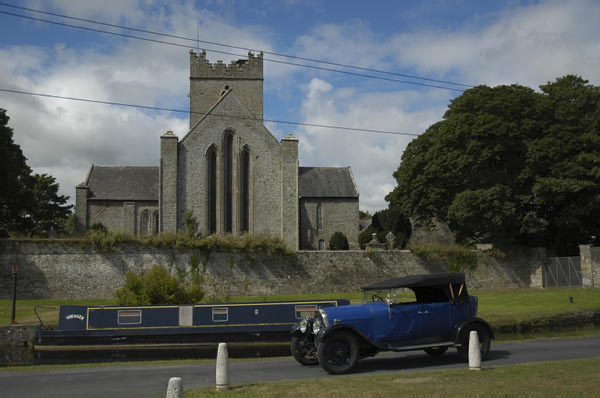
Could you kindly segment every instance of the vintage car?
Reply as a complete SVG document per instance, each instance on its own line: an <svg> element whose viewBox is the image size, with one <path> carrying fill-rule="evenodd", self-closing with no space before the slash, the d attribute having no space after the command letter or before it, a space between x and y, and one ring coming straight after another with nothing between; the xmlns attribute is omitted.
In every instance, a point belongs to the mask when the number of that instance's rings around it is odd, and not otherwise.
<svg viewBox="0 0 600 398"><path fill-rule="evenodd" d="M471 331L477 331L480 343L481 359L485 358L490 349L490 339L494 337L491 327L485 320L476 317L478 305L477 297L468 295L463 273L437 273L394 278L363 287L364 304L323 308L300 321L292 330L291 350L295 359L303 365L319 364L330 374L340 374L349 372L359 359L374 355L381 351L398 351L423 350L430 355L439 356L445 353L449 347L456 347L462 359L468 360L468 339Z"/></svg>

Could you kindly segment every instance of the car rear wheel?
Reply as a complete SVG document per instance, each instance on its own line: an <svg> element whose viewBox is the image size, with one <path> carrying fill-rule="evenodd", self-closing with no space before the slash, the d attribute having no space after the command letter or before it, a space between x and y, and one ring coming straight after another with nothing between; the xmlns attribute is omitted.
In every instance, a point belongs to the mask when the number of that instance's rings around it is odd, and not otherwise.
<svg viewBox="0 0 600 398"><path fill-rule="evenodd" d="M307 335L303 334L299 335L293 335L291 342L291 350L292 354L296 361L305 366L316 365L318 361L316 354L316 348L312 339L309 339Z"/></svg>
<svg viewBox="0 0 600 398"><path fill-rule="evenodd" d="M490 335L486 327L480 324L472 324L467 326L461 334L460 339L461 346L457 348L459 353L463 360L468 361L469 341L470 331L477 331L478 335L481 355L481 359L484 360L488 353L490 349L491 341Z"/></svg>
<svg viewBox="0 0 600 398"><path fill-rule="evenodd" d="M318 360L324 370L332 374L341 374L349 372L355 365L359 358L359 346L356 338L351 333L340 331L327 336L319 345L317 350Z"/></svg>
<svg viewBox="0 0 600 398"><path fill-rule="evenodd" d="M448 346L441 346L437 347L431 347L424 349L425 352L430 355L435 357L443 355L447 350L448 348Z"/></svg>

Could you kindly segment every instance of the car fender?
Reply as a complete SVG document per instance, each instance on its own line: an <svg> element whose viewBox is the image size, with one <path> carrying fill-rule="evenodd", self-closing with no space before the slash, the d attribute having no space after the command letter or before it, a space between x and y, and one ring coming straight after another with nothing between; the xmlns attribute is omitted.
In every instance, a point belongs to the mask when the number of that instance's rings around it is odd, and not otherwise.
<svg viewBox="0 0 600 398"><path fill-rule="evenodd" d="M351 325L339 324L337 325L333 325L324 329L317 334L315 341L316 345L318 346L322 340L333 333L337 331L348 331L356 335L361 340L375 347L380 348L378 344L367 337L361 331Z"/></svg>
<svg viewBox="0 0 600 398"><path fill-rule="evenodd" d="M484 319L475 317L476 318L471 318L463 321L455 326L452 336L452 341L459 342L459 337L463 331L470 325L475 324L479 324L484 326L487 330L490 336L493 340L495 338L493 330L490 324L486 321Z"/></svg>

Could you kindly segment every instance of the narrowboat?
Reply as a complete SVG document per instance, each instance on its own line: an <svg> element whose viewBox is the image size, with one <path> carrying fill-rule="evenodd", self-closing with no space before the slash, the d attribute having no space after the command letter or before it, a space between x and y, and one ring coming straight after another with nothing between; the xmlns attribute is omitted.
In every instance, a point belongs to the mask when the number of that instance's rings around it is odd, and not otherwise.
<svg viewBox="0 0 600 398"><path fill-rule="evenodd" d="M293 326L302 319L326 307L348 305L350 301L341 299L296 301L232 303L186 305L118 306L88 306L60 305L58 328L54 331L41 328L36 332L35 343L36 347L51 346L104 345L160 344L192 344L226 342L259 342L290 341Z"/></svg>

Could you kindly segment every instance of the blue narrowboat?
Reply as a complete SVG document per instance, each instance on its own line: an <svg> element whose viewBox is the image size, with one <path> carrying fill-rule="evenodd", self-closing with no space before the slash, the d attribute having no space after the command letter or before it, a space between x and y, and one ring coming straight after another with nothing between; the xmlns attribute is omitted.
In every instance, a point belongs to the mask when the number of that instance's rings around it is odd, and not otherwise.
<svg viewBox="0 0 600 398"><path fill-rule="evenodd" d="M325 300L203 304L190 305L116 306L80 306L64 305L60 307L58 329L54 330L41 329L36 332L35 341L37 346L52 345L137 344L188 344L226 342L244 342L289 341L291 329L297 322L322 308L349 304L348 300L333 299Z"/></svg>

